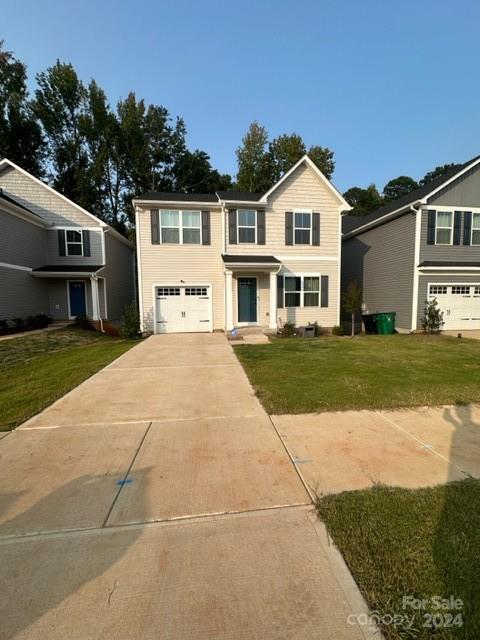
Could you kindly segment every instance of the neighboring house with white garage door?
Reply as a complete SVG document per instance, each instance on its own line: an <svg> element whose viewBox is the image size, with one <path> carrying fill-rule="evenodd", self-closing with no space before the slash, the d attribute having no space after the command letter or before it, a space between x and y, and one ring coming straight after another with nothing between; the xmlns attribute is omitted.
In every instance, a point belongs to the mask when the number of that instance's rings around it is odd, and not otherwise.
<svg viewBox="0 0 480 640"><path fill-rule="evenodd" d="M367 313L396 311L396 328L406 331L420 330L426 300L436 298L444 315L444 330L480 329L480 156L444 173L441 177L365 217L345 216L343 222L342 265L342 288L355 279L363 288L364 310Z"/></svg>
<svg viewBox="0 0 480 640"><path fill-rule="evenodd" d="M271 331L286 320L299 325L316 322L327 328L338 324L340 311L340 261L341 213L351 207L308 157L304 156L265 194L230 192L191 194L150 192L135 199L139 293L142 330L153 333L228 330L244 326L259 326Z"/></svg>
<svg viewBox="0 0 480 640"><path fill-rule="evenodd" d="M122 317L125 306L135 299L134 246L118 232L96 217L13 163L5 159L0 162L0 319L10 321L15 317L25 319L29 316L45 313L57 320L68 320L84 313L94 320L104 319L117 320Z"/></svg>

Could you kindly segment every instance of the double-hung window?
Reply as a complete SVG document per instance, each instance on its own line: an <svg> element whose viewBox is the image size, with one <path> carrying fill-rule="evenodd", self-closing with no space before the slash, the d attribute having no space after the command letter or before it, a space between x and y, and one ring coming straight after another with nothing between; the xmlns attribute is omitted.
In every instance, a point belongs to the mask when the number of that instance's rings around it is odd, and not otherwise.
<svg viewBox="0 0 480 640"><path fill-rule="evenodd" d="M436 216L436 236L435 243L438 245L451 245L453 241L453 212L441 211L437 211Z"/></svg>
<svg viewBox="0 0 480 640"><path fill-rule="evenodd" d="M75 230L69 230L65 230L66 250L66 256L83 256L83 247L82 232Z"/></svg>
<svg viewBox="0 0 480 640"><path fill-rule="evenodd" d="M480 245L480 213L472 213L472 230L471 245Z"/></svg>
<svg viewBox="0 0 480 640"><path fill-rule="evenodd" d="M294 213L294 244L311 244L312 226L312 216L311 212L304 212L298 211Z"/></svg>
<svg viewBox="0 0 480 640"><path fill-rule="evenodd" d="M162 210L160 213L160 236L162 244L201 244L201 213L197 211L188 211Z"/></svg>
<svg viewBox="0 0 480 640"><path fill-rule="evenodd" d="M241 244L245 243L248 244L255 244L257 240L257 214L256 210L249 210L245 209L243 210L238 210L237 214L238 218L237 224L238 232L238 243Z"/></svg>
<svg viewBox="0 0 480 640"><path fill-rule="evenodd" d="M284 283L284 305L286 308L291 307L315 307L319 306L320 300L320 280L319 276L285 276Z"/></svg>

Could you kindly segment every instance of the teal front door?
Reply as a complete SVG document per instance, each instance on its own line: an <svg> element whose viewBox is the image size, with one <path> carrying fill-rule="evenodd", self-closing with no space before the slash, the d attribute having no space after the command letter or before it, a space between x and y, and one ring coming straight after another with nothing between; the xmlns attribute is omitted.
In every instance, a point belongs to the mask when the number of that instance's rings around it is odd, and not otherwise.
<svg viewBox="0 0 480 640"><path fill-rule="evenodd" d="M257 282L256 278L243 277L238 279L238 323L257 323Z"/></svg>

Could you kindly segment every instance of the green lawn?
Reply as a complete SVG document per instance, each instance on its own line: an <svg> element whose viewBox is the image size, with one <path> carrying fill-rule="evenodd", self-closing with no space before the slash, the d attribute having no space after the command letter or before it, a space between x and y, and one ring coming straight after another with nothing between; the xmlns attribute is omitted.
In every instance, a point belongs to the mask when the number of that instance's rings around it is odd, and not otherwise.
<svg viewBox="0 0 480 640"><path fill-rule="evenodd" d="M68 328L0 342L0 431L10 430L37 413L133 346L135 341L109 337L93 332L72 328Z"/></svg>
<svg viewBox="0 0 480 640"><path fill-rule="evenodd" d="M480 480L466 480L432 488L413 490L381 487L320 498L317 503L317 511L343 555L371 610L376 612L389 624L390 618L383 617L399 615L398 625L384 624L382 629L387 639L427 638L477 640L480 636ZM463 600L463 607L446 609L436 608L431 599L436 596ZM412 608L412 602L403 604L403 596L428 600L425 609ZM444 625L436 628L428 627L430 622ZM428 617L429 613L435 615L433 619Z"/></svg>
<svg viewBox="0 0 480 640"><path fill-rule="evenodd" d="M480 401L480 341L443 336L407 335L359 336L352 338L321 337L317 339L285 338L273 338L271 345L243 345L235 347L235 351L260 399L268 412L274 414L319 412L336 410L397 407L465 403Z"/></svg>

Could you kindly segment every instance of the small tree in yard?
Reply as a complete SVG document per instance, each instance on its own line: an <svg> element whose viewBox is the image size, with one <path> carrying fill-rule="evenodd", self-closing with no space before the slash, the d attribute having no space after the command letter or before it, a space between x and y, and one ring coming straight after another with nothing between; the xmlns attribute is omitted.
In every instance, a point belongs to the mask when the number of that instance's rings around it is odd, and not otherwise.
<svg viewBox="0 0 480 640"><path fill-rule="evenodd" d="M355 336L355 324L356 314L360 311L363 300L363 292L358 282L352 280L348 285L343 297L343 302L344 310L351 315L351 321L352 325L351 330L351 336Z"/></svg>
<svg viewBox="0 0 480 640"><path fill-rule="evenodd" d="M121 333L122 337L133 339L139 338L140 334L140 326L139 313L136 305L133 303L126 306L124 312L122 319L122 324Z"/></svg>
<svg viewBox="0 0 480 640"><path fill-rule="evenodd" d="M438 302L436 298L425 301L424 315L422 321L422 327L425 332L430 334L437 333L440 331L444 323L443 316L443 312L438 307Z"/></svg>

